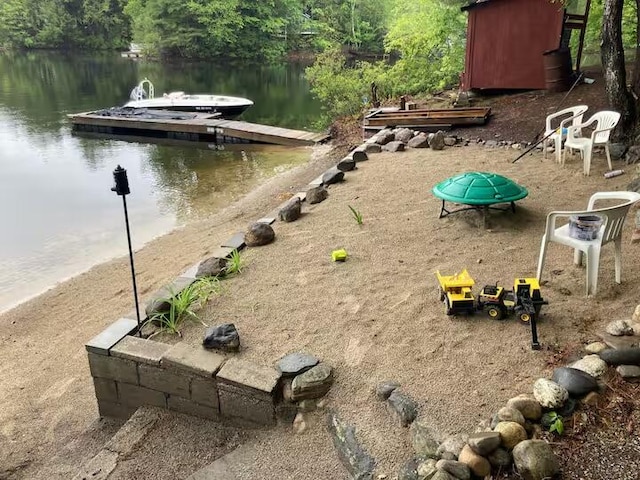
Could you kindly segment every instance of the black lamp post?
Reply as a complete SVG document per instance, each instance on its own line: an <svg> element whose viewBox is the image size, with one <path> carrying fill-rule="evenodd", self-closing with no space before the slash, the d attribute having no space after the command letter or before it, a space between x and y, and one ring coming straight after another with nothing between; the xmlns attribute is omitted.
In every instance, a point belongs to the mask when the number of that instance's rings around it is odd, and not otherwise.
<svg viewBox="0 0 640 480"><path fill-rule="evenodd" d="M139 335L142 337L140 316L136 281L134 264L134 260L131 240L126 198L130 191L126 170L119 165L118 165L113 174L115 185L110 189L122 197L124 210L126 229L129 251L133 288Z"/></svg>

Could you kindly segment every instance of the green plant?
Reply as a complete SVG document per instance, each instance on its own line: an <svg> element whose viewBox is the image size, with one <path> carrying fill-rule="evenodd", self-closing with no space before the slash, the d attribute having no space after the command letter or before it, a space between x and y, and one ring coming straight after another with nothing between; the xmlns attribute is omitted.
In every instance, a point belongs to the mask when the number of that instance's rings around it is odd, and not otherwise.
<svg viewBox="0 0 640 480"><path fill-rule="evenodd" d="M552 411L547 413L543 415L543 424L548 426L550 432L559 434L557 435L562 435L564 431L564 426L562 417L555 412L556 411Z"/></svg>
<svg viewBox="0 0 640 480"><path fill-rule="evenodd" d="M214 294L220 291L219 281L217 277L205 277L197 280L178 293L171 291L171 296L167 298L163 299L169 306L168 310L163 312L158 312L152 315L148 320L160 326L160 331L165 331L182 336L179 330L180 326L185 319L192 320L199 320L195 311L201 308L206 301Z"/></svg>
<svg viewBox="0 0 640 480"><path fill-rule="evenodd" d="M359 226L363 224L363 217L361 213L353 207L349 205L348 205L353 217Z"/></svg>
<svg viewBox="0 0 640 480"><path fill-rule="evenodd" d="M225 273L228 274L241 273L243 266L243 262L239 252L236 248L231 253L228 259L227 264L225 268Z"/></svg>

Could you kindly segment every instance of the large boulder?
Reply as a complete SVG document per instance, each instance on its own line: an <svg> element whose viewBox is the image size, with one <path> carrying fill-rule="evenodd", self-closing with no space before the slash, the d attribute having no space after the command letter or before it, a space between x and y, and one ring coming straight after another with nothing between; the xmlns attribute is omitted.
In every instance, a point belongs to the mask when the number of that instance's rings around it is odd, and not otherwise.
<svg viewBox="0 0 640 480"><path fill-rule="evenodd" d="M458 461L465 463L476 476L483 478L491 473L491 466L488 460L474 452L467 444L462 450L459 456Z"/></svg>
<svg viewBox="0 0 640 480"><path fill-rule="evenodd" d="M382 147L383 151L394 152L401 152L405 150L405 144L402 142L396 141L392 141Z"/></svg>
<svg viewBox="0 0 640 480"><path fill-rule="evenodd" d="M346 172L354 170L356 168L356 164L355 160L351 157L344 157L336 166L336 168L342 172Z"/></svg>
<svg viewBox="0 0 640 480"><path fill-rule="evenodd" d="M605 332L613 336L630 336L634 334L633 328L630 325L626 320L616 320L609 323L605 328Z"/></svg>
<svg viewBox="0 0 640 480"><path fill-rule="evenodd" d="M436 469L443 470L450 474L455 478L459 480L469 480L471 476L471 472L468 465L464 463L458 461L448 460L439 460L436 465Z"/></svg>
<svg viewBox="0 0 640 480"><path fill-rule="evenodd" d="M606 362L599 356L602 351L598 354L588 355L570 365L569 364L570 368L577 369L583 371L596 378L600 377L606 372L607 366Z"/></svg>
<svg viewBox="0 0 640 480"><path fill-rule="evenodd" d="M515 422L499 422L494 431L500 433L501 444L505 449L510 450L514 448L518 443L528 438L526 431L523 426Z"/></svg>
<svg viewBox="0 0 640 480"><path fill-rule="evenodd" d="M438 458L438 447L439 449L438 435L436 431L419 420L412 422L410 429L410 437L415 453L422 458Z"/></svg>
<svg viewBox="0 0 640 480"><path fill-rule="evenodd" d="M525 425L525 419L522 413L518 410L514 408L510 407L503 407L496 413L496 418L498 422L503 421L509 421L518 423L523 426Z"/></svg>
<svg viewBox="0 0 640 480"><path fill-rule="evenodd" d="M344 172L340 171L335 167L326 171L322 176L322 181L323 185L329 185L341 182L344 180Z"/></svg>
<svg viewBox="0 0 640 480"><path fill-rule="evenodd" d="M244 236L244 240L247 246L252 247L267 245L275 240L275 233L272 227L266 223L257 222L250 225Z"/></svg>
<svg viewBox="0 0 640 480"><path fill-rule="evenodd" d="M595 378L584 371L572 368L565 367L561 367L554 370L552 377L552 380L567 390L571 396L577 397L581 397L592 391L598 390L598 384Z"/></svg>
<svg viewBox="0 0 640 480"><path fill-rule="evenodd" d="M599 355L602 360L611 365L636 365L640 366L640 347L628 347L630 348L612 349L603 350Z"/></svg>
<svg viewBox="0 0 640 480"><path fill-rule="evenodd" d="M306 195L306 201L310 204L315 204L320 203L328 198L328 193L327 189L322 186L316 186L318 187L313 187L307 190Z"/></svg>
<svg viewBox="0 0 640 480"><path fill-rule="evenodd" d="M215 277L224 276L226 270L227 262L226 258L211 257L204 260L199 264L196 274L196 278L207 277Z"/></svg>
<svg viewBox="0 0 640 480"><path fill-rule="evenodd" d="M285 222L292 222L296 220L300 217L301 213L301 201L299 197L294 197L285 204L280 210L278 215L281 220Z"/></svg>
<svg viewBox="0 0 640 480"><path fill-rule="evenodd" d="M525 419L536 421L540 419L542 415L542 407L536 398L529 394L522 394L507 401L507 407L510 407L520 411L523 415Z"/></svg>
<svg viewBox="0 0 640 480"><path fill-rule="evenodd" d="M414 137L407 142L407 146L411 148L429 148L429 144L427 136L423 134L419 134Z"/></svg>
<svg viewBox="0 0 640 480"><path fill-rule="evenodd" d="M482 456L486 456L499 447L501 443L501 436L500 432L480 432L469 435L468 444L473 450L473 451Z"/></svg>
<svg viewBox="0 0 640 480"><path fill-rule="evenodd" d="M552 478L560 471L558 460L547 442L540 440L525 440L517 445L513 451L513 459L519 474L526 480L542 480Z"/></svg>
<svg viewBox="0 0 640 480"><path fill-rule="evenodd" d="M552 381L544 378L540 378L534 383L533 390L533 395L543 407L551 409L560 408L565 402L568 399L569 395L568 391L563 387Z"/></svg>
<svg viewBox="0 0 640 480"><path fill-rule="evenodd" d="M406 144L413 138L413 131L407 128L400 128L395 131L395 141L398 141L403 143Z"/></svg>
<svg viewBox="0 0 640 480"><path fill-rule="evenodd" d="M381 131L376 135L376 143L380 145L385 145L395 140L395 134L390 130L386 129Z"/></svg>
<svg viewBox="0 0 640 480"><path fill-rule="evenodd" d="M333 382L333 373L330 366L321 363L301 374L296 376L292 383L292 400L296 401L319 398L325 395L329 390Z"/></svg>
<svg viewBox="0 0 640 480"><path fill-rule="evenodd" d="M319 360L315 356L300 352L289 354L280 359L276 364L276 368L282 375L282 377L293 377L303 373L309 370L318 364Z"/></svg>
<svg viewBox="0 0 640 480"><path fill-rule="evenodd" d="M429 143L430 148L433 150L443 150L445 146L444 140L445 136L443 131L438 131L432 136L430 136Z"/></svg>
<svg viewBox="0 0 640 480"><path fill-rule="evenodd" d="M410 425L414 421L417 416L417 405L413 400L403 393L396 389L391 394L388 398L387 401L388 408L398 421L400 425L405 427Z"/></svg>
<svg viewBox="0 0 640 480"><path fill-rule="evenodd" d="M203 340L203 346L208 349L217 349L231 352L239 350L240 342L239 334L234 324L231 323L210 327L206 330L204 339Z"/></svg>
<svg viewBox="0 0 640 480"><path fill-rule="evenodd" d="M361 446L357 440L356 435L355 428L345 423L338 418L336 414L330 413L328 416L328 429L340 460L353 479L362 480L372 480L375 467L375 461Z"/></svg>

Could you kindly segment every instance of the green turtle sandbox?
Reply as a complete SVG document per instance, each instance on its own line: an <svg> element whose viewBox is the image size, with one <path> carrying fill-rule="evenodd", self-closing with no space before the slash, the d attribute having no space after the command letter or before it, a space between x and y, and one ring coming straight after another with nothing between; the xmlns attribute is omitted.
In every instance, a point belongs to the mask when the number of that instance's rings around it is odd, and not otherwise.
<svg viewBox="0 0 640 480"><path fill-rule="evenodd" d="M492 206L500 204L510 204L511 209L515 214L515 202L526 197L528 193L527 189L506 177L494 173L484 172L467 172L449 178L435 185L432 190L433 194L442 200L442 206L439 218L454 213L465 210L475 209L483 213L483 226L487 226L487 214L489 209L505 210L505 208ZM447 201L458 204L467 205L465 207L447 211L446 205Z"/></svg>

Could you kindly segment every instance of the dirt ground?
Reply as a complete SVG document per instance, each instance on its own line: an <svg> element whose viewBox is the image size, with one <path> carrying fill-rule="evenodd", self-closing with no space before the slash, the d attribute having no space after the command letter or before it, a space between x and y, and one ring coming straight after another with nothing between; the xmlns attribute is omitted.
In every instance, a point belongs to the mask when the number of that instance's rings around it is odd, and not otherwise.
<svg viewBox="0 0 640 480"><path fill-rule="evenodd" d="M545 267L543 294L550 304L543 309L539 332L544 349L536 353L529 348L529 331L512 319L497 323L481 315L446 317L436 294L436 268L446 275L467 268L480 285L498 282L506 287L518 276L533 276L547 211L558 209L581 209L594 191L624 189L632 175L603 179L606 163L600 155L594 160L591 177L583 177L581 162L569 159L564 169L537 152L512 165L515 150L460 147L438 152L422 150L376 155L348 175L345 183L330 187L329 200L314 206L305 205L303 218L292 224L275 223L276 243L244 252L245 268L241 274L224 282L224 290L201 314L208 324L234 322L240 331L243 347L238 356L269 365L288 352L303 350L315 354L335 368L336 379L328 405L356 427L363 445L378 461L380 473L392 475L411 454L407 431L396 426L371 391L379 380L394 379L420 404L421 416L443 434L469 431L512 396L529 391L535 378L549 374L556 353L594 339L594 332L611 319L628 318L639 301L640 245L629 244L633 221L628 222L624 233L622 285L614 284L612 249L606 247L601 262L598 296L584 298L584 270L572 266L570 250L552 244ZM0 479L71 478L81 463L96 452L119 425L99 420L83 344L132 306L126 257L97 267L0 316ZM287 193L294 193L339 157L328 157L283 174L222 213L153 241L136 254L140 295L145 298L215 249L226 238L276 207ZM240 478L269 479L345 478L319 413L309 417L309 430L296 437L287 426L255 437L254 458ZM517 212L492 213L490 230L481 229L475 211L438 219L440 203L431 193L432 185L450 176L467 170L490 171L506 176L529 188L529 196L518 203ZM190 325L184 332L185 340L199 344L204 328ZM330 252L344 247L350 255L344 264L331 263ZM359 227L351 217L348 204L361 211L365 223ZM149 478L154 463L149 461L134 478Z"/></svg>

